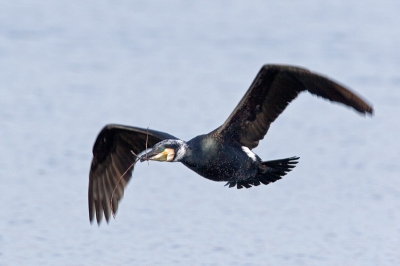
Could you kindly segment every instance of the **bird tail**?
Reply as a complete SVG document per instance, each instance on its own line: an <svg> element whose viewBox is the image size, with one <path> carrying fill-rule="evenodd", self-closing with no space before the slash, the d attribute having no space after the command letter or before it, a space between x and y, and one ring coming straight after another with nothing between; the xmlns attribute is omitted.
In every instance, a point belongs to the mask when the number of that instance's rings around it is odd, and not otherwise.
<svg viewBox="0 0 400 266"><path fill-rule="evenodd" d="M229 187L234 187L236 184L238 189L240 189L244 187L249 188L252 186L257 186L261 184L261 183L266 185L272 182L274 182L280 179L284 176L294 168L298 162L299 157L292 157L288 158L261 162L259 166L259 170L257 174L254 178L250 180L232 181L229 182L224 186L229 185Z"/></svg>

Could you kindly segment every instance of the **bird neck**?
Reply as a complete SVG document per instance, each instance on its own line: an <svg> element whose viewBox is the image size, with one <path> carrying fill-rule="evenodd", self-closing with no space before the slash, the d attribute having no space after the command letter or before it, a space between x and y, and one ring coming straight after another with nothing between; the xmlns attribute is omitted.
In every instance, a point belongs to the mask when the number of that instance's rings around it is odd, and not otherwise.
<svg viewBox="0 0 400 266"><path fill-rule="evenodd" d="M181 140L176 140L177 148L175 150L175 157L173 161L176 162L180 162L185 156L188 150L188 145L185 141Z"/></svg>

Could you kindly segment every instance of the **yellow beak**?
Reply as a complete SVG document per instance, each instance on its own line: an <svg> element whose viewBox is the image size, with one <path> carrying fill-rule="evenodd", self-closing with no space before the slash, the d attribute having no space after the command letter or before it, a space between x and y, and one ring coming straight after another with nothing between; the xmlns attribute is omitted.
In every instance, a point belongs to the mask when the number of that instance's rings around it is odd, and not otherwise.
<svg viewBox="0 0 400 266"><path fill-rule="evenodd" d="M162 152L148 158L150 160L165 162L165 161L169 162L173 160L174 156L174 149L168 148L167 148Z"/></svg>

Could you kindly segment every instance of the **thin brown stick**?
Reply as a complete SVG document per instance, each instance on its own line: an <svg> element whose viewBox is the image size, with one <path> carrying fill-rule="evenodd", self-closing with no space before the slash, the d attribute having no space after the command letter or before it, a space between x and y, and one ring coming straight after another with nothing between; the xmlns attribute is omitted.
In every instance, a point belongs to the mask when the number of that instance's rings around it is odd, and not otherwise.
<svg viewBox="0 0 400 266"><path fill-rule="evenodd" d="M122 178L126 175L139 159L139 156L131 150L131 153L137 158L119 178L118 181L113 190L110 201L110 205L113 218L115 219L115 214L114 209L112 204L113 202L113 197L116 190ZM145 146L145 150L146 152L147 150L148 145L148 141L149 131L148 133L149 127L147 127L146 142ZM146 159L149 166L149 161L148 157L147 152L146 153Z"/></svg>
<svg viewBox="0 0 400 266"><path fill-rule="evenodd" d="M148 154L147 156L148 152L147 154L148 140L148 136L149 134L148 133L149 127L147 127L146 142L146 147L145 145L146 151L146 159L148 163L149 166Z"/></svg>
<svg viewBox="0 0 400 266"><path fill-rule="evenodd" d="M118 180L118 181L113 190L110 201L110 204L112 215L115 221L115 214L113 206L113 198L116 188L117 190L118 185L123 177L126 175L135 164L138 160L139 157L131 150L131 153L136 156L136 159L128 168L120 177Z"/></svg>

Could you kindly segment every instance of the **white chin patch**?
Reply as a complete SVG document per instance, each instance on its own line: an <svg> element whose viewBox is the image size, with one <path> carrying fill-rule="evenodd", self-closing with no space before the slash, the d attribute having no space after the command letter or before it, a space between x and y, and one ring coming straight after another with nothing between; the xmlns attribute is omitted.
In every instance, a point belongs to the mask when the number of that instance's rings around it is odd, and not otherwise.
<svg viewBox="0 0 400 266"><path fill-rule="evenodd" d="M256 158L255 152L254 154L248 147L247 147L243 146L241 147L244 152L254 161L258 160Z"/></svg>

